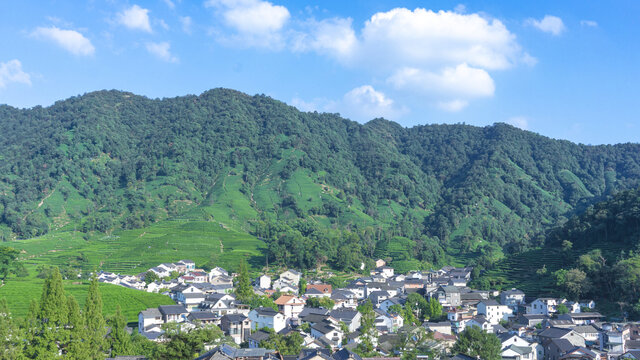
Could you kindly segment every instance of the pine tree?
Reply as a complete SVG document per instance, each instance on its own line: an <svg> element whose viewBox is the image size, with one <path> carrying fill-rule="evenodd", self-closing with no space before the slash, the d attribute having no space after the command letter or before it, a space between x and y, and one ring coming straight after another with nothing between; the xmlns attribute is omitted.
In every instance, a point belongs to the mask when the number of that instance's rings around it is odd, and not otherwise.
<svg viewBox="0 0 640 360"><path fill-rule="evenodd" d="M117 307L115 316L110 320L111 330L111 357L129 355L133 355L131 337L126 330L126 319L122 312L119 304Z"/></svg>
<svg viewBox="0 0 640 360"><path fill-rule="evenodd" d="M247 301L254 293L251 284L248 271L248 266L246 260L242 259L239 266L239 271L237 284L236 289L236 295L240 301Z"/></svg>
<svg viewBox="0 0 640 360"><path fill-rule="evenodd" d="M68 332L65 328L68 316L67 307L67 300L64 293L61 274L58 269L54 267L44 283L42 295L40 303L38 308L33 301L30 307L30 313L27 318L27 333L25 337L27 341L24 352L27 357L39 359L54 359L59 357L60 348L68 339Z"/></svg>
<svg viewBox="0 0 640 360"><path fill-rule="evenodd" d="M89 344L85 337L86 333L85 320L80 310L80 308L76 300L73 296L69 296L67 303L68 303L68 325L70 329L70 338L67 347L67 351L66 358L76 360L81 360L90 358L90 353Z"/></svg>
<svg viewBox="0 0 640 360"><path fill-rule="evenodd" d="M66 324L67 322L67 308L66 299L62 282L62 277L57 267L54 267L49 277L45 281L40 304L39 319L49 325L49 327L54 327Z"/></svg>
<svg viewBox="0 0 640 360"><path fill-rule="evenodd" d="M94 275L91 282L87 299L85 305L84 315L86 330L86 340L88 343L90 354L89 359L104 359L106 347L106 324L102 312L102 300L99 288L99 284L96 276Z"/></svg>
<svg viewBox="0 0 640 360"><path fill-rule="evenodd" d="M23 339L23 335L18 325L12 317L9 311L5 297L0 300L0 359L13 360L22 358L22 348L21 344Z"/></svg>

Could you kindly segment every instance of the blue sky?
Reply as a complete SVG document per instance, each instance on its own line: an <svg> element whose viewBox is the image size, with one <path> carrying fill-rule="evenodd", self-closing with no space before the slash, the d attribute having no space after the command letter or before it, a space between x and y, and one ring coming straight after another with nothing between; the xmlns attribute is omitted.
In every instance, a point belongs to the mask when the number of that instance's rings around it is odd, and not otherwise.
<svg viewBox="0 0 640 360"><path fill-rule="evenodd" d="M100 89L120 89L155 98L197 94L214 87L232 88L251 94L262 93L306 110L337 112L360 123L381 116L407 126L434 123L464 123L482 126L501 121L548 136L589 144L640 142L640 70L640 1L587 2L583 1L284 1L242 0L72 1L0 1L0 102L19 107L46 106L62 99Z"/></svg>

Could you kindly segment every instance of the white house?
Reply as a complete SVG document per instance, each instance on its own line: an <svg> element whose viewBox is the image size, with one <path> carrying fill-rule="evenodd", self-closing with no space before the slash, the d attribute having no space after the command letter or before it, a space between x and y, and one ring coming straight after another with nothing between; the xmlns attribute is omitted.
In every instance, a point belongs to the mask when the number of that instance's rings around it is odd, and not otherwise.
<svg viewBox="0 0 640 360"><path fill-rule="evenodd" d="M218 316L222 316L228 314L235 314L239 312L235 304L235 296L228 294L224 294L215 293L206 296L204 300L200 306L202 310L210 311Z"/></svg>
<svg viewBox="0 0 640 360"><path fill-rule="evenodd" d="M293 284L297 287L297 283L298 285L303 274L295 270L288 270L280 274L280 279Z"/></svg>
<svg viewBox="0 0 640 360"><path fill-rule="evenodd" d="M523 291L513 288L510 290L502 291L500 295L500 300L501 304L508 306L513 310L517 310L517 307L525 303L525 294Z"/></svg>
<svg viewBox="0 0 640 360"><path fill-rule="evenodd" d="M304 308L305 303L302 299L295 296L289 295L281 295L275 302L279 309L284 315L286 319L293 318L297 318Z"/></svg>
<svg viewBox="0 0 640 360"><path fill-rule="evenodd" d="M271 279L270 277L266 275L263 275L258 278L258 284L259 288L264 289L270 289L271 287Z"/></svg>
<svg viewBox="0 0 640 360"><path fill-rule="evenodd" d="M142 334L149 331L153 325L159 325L164 323L161 312L156 308L149 308L139 312L138 317L138 331Z"/></svg>
<svg viewBox="0 0 640 360"><path fill-rule="evenodd" d="M286 325L286 321L284 315L272 309L273 308L260 307L250 311L249 316L254 330L259 329L266 327L274 329L277 332L283 329Z"/></svg>
<svg viewBox="0 0 640 360"><path fill-rule="evenodd" d="M293 283L288 281L288 280L279 279L274 282L273 283L272 288L275 290L279 290L280 292L287 293L292 293L297 294L298 292L298 286Z"/></svg>
<svg viewBox="0 0 640 360"><path fill-rule="evenodd" d="M176 302L185 306L187 310L191 311L199 306L201 302L205 300L205 295L203 291L192 285L188 285L185 289L176 293L175 298Z"/></svg>
<svg viewBox="0 0 640 360"><path fill-rule="evenodd" d="M557 310L557 306L559 303L558 299L552 298L537 298L528 305L526 309L528 314L552 316Z"/></svg>
<svg viewBox="0 0 640 360"><path fill-rule="evenodd" d="M513 313L512 309L509 306L500 304L494 300L484 300L477 304L477 311L479 315L484 315L488 322L492 325L500 324L498 323L503 320L508 321L508 319Z"/></svg>

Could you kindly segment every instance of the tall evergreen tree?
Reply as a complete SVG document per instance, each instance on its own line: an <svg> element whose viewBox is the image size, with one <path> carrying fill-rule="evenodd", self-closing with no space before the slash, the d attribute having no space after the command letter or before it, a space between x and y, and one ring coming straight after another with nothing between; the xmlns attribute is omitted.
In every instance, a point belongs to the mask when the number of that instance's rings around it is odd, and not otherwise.
<svg viewBox="0 0 640 360"><path fill-rule="evenodd" d="M253 291L248 271L248 266L246 260L242 259L239 265L239 270L237 283L236 288L236 295L241 301L245 301L249 299L254 294Z"/></svg>
<svg viewBox="0 0 640 360"><path fill-rule="evenodd" d="M62 281L62 277L57 267L54 267L52 271L45 281L40 304L39 319L53 327L63 325L67 323L67 299L64 292Z"/></svg>
<svg viewBox="0 0 640 360"><path fill-rule="evenodd" d="M126 330L126 319L122 312L120 305L118 304L115 315L110 321L111 329L111 357L129 355L133 355L133 348L130 335Z"/></svg>
<svg viewBox="0 0 640 360"><path fill-rule="evenodd" d="M85 320L79 306L77 301L73 296L69 296L67 303L68 303L68 326L70 329L70 335L67 347L67 353L66 358L76 360L90 359L90 354L89 343L85 338L87 334L85 324Z"/></svg>
<svg viewBox="0 0 640 360"><path fill-rule="evenodd" d="M102 300L99 288L99 284L96 276L94 275L90 284L88 296L85 305L84 315L87 334L86 339L89 345L90 355L89 359L103 359L105 356L105 351L107 347L105 338L107 333L106 324L102 312Z"/></svg>

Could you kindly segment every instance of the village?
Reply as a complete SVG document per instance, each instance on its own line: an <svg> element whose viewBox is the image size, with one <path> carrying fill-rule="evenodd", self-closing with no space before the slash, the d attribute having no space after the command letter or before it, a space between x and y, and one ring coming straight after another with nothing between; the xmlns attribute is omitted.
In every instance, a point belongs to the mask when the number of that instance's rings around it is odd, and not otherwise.
<svg viewBox="0 0 640 360"><path fill-rule="evenodd" d="M170 296L177 304L147 309L138 314L138 332L152 341L163 341L163 324L174 322L186 327L202 324L216 324L237 346L223 345L212 348L202 359L259 359L278 358L273 351L261 347L261 343L275 333L286 336L296 331L303 339L301 355L291 358L360 359L354 350L363 339L362 315L357 306L370 302L375 316L373 344L375 351L386 359L399 358L402 354L401 339L419 330L429 334L420 346L439 358L460 360L473 358L461 354L449 355L461 332L473 326L500 339L502 359L516 360L615 359L640 359L640 324L606 322L604 316L595 311L595 304L592 300L575 301L559 298L531 298L517 288L504 291L485 291L466 287L471 280L472 268L445 267L436 271L412 271L406 274L397 274L380 259L369 276L355 279L340 289L319 280L303 278L303 273L288 269L275 278L263 274L252 281L255 295L273 298L275 307L254 307L237 300L234 294L234 275L218 267L207 272L196 268L194 261L182 260L175 263L163 263L136 277L101 272L98 281L134 288L143 291L164 293ZM441 308L441 315L415 325L405 321L401 310L409 298L417 299L415 294L427 301L436 301ZM151 274L160 280L145 282L144 277Z"/></svg>

